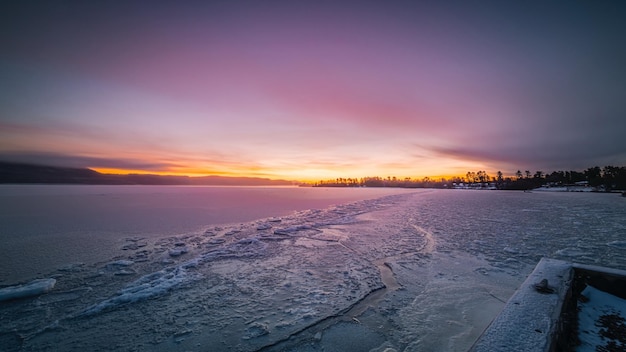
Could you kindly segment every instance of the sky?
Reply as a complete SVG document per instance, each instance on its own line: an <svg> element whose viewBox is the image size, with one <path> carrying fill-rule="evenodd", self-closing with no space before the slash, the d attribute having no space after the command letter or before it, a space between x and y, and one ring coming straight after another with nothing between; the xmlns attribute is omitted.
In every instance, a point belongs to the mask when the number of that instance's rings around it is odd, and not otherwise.
<svg viewBox="0 0 626 352"><path fill-rule="evenodd" d="M463 175L469 171L503 172L509 175L521 171L583 170L591 166L626 166L626 3L619 1L182 1L58 1L1 2L0 9L0 160L89 168L105 172L269 177L274 179L309 180L372 176L425 177Z"/></svg>

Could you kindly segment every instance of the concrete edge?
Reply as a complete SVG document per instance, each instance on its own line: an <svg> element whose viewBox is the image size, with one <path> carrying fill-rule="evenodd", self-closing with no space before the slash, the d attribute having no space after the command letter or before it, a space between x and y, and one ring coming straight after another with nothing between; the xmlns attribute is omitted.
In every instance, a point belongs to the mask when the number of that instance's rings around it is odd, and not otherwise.
<svg viewBox="0 0 626 352"><path fill-rule="evenodd" d="M559 334L562 327L560 317L564 303L571 294L571 286L573 275L573 267L571 263L553 259L542 258L533 271L509 300L501 312L491 323L469 351L474 352L514 351L523 352L544 352L554 348L555 336ZM548 286L544 289L535 287L546 278Z"/></svg>

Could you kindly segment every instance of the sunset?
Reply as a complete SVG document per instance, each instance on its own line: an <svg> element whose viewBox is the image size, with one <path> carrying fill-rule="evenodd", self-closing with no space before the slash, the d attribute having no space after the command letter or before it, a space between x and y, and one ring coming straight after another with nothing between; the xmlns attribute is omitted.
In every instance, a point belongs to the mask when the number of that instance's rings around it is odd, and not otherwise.
<svg viewBox="0 0 626 352"><path fill-rule="evenodd" d="M226 352L569 352L626 350L626 1L526 0L301 1L297 0L11 0L0 2L0 340L1 351Z"/></svg>
<svg viewBox="0 0 626 352"><path fill-rule="evenodd" d="M623 7L620 3L466 2L440 4L435 2L193 2L183 4L128 2L70 2L31 4L6 3L2 5L0 71L0 160L80 167L116 173L255 176L296 180L310 180L339 177L389 176L408 177L462 175L469 170L501 170L510 176L518 169L542 170L575 169L626 163L624 92L626 88Z"/></svg>

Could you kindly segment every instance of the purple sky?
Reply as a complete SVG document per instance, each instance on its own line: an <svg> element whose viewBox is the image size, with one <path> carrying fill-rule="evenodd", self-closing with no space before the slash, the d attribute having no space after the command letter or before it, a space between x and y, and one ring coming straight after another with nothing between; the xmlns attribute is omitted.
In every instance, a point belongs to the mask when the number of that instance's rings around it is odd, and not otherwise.
<svg viewBox="0 0 626 352"><path fill-rule="evenodd" d="M306 179L395 175L416 177L460 174L481 169L512 174L518 169L548 171L626 164L626 2L526 1L409 1L405 2L271 1L187 1L171 3L126 1L78 1L28 2L0 4L0 160L22 161L120 171L264 176L273 178Z"/></svg>

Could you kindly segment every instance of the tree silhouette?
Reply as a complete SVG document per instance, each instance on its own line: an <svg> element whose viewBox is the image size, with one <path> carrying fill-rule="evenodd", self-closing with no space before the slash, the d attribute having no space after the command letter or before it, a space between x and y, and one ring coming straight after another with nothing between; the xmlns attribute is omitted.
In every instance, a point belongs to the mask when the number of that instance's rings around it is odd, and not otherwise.
<svg viewBox="0 0 626 352"><path fill-rule="evenodd" d="M599 167L595 166L586 170L585 171L584 173L590 186L598 186L602 184L601 174L601 170Z"/></svg>
<svg viewBox="0 0 626 352"><path fill-rule="evenodd" d="M450 188L454 184L458 185L465 182L472 188L478 187L483 188L490 182L496 182L496 189L522 190L531 189L543 186L571 186L580 181L586 181L597 191L626 190L626 167L606 166L602 169L596 166L587 169L583 172L575 171L554 171L548 174L537 170L531 179L531 171L525 170L525 178L519 169L515 174L516 180L506 176L499 170L495 178L491 178L484 169L476 172L468 171L465 176L465 180L461 177L455 177L447 180L444 178L437 180L426 176L419 180L408 177L398 178L394 176L380 177L347 178L339 177L333 180L319 181L313 186L330 187L394 187L417 188Z"/></svg>

